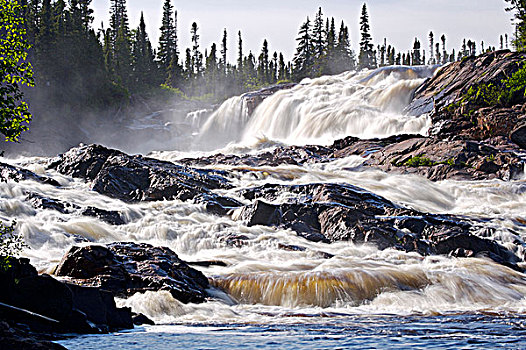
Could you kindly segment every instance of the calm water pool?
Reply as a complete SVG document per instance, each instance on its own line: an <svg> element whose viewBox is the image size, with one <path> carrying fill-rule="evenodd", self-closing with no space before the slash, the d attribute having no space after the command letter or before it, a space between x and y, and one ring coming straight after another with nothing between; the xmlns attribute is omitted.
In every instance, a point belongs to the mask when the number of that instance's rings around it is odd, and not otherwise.
<svg viewBox="0 0 526 350"><path fill-rule="evenodd" d="M314 322L264 325L252 324L193 324L169 325L140 328L133 331L100 336L83 336L59 342L69 349L154 349L158 350L171 349L342 349L374 349L397 348L432 349L526 349L526 316L455 315L432 317L369 316L338 317L325 320L319 319Z"/></svg>

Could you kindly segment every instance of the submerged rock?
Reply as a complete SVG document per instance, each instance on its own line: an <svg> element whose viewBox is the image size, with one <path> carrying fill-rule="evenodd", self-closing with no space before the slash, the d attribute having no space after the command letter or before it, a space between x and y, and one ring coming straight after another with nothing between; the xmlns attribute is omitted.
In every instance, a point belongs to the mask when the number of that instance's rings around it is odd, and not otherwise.
<svg viewBox="0 0 526 350"><path fill-rule="evenodd" d="M127 297L139 292L165 290L169 291L174 298L184 303L197 303L204 302L207 297L208 279L200 272L192 268L185 262L179 259L175 253L168 248L151 246L147 244L127 243L114 243L107 246L94 245L81 247L72 247L68 253L64 256L56 271L56 276L67 277L69 281L84 286L95 286L112 292L121 297Z"/></svg>
<svg viewBox="0 0 526 350"><path fill-rule="evenodd" d="M319 242L351 241L355 243L370 243L381 249L393 248L410 252L415 251L422 255L438 254L451 255L459 248L469 251L475 256L482 254L501 264L520 270L516 263L521 260L507 249L494 241L476 236L474 233L483 228L483 223L448 215L437 215L423 213L396 205L384 198L360 188L346 184L324 184L295 185L293 186L268 184L260 187L245 189L239 192L247 199L256 200L253 204L244 207L236 218L244 221L248 226L257 225L274 226L290 229L309 240ZM285 195L289 199L284 202L278 200Z"/></svg>
<svg viewBox="0 0 526 350"><path fill-rule="evenodd" d="M55 180L51 178L44 176L40 176L29 170L18 167L4 163L0 163L0 182L16 181L31 180L46 184L57 186L61 185Z"/></svg>
<svg viewBox="0 0 526 350"><path fill-rule="evenodd" d="M94 217L111 225L123 225L126 223L119 212L115 211L110 211L94 207L81 208L73 204L67 203L60 200L44 196L37 193L29 193L26 198L33 207L39 209L46 209L55 210L63 214L70 214L77 213L84 216Z"/></svg>

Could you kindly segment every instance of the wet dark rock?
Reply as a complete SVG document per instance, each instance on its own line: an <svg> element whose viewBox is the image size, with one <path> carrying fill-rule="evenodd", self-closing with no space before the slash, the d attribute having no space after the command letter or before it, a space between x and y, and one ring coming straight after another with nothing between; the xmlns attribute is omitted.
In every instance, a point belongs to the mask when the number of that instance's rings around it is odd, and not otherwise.
<svg viewBox="0 0 526 350"><path fill-rule="evenodd" d="M0 296L0 302L18 308L38 314L37 316L27 315L22 312L10 312L9 315L12 320L27 325L31 330L50 332L102 333L114 330L132 328L131 311L126 308L117 308L111 293L95 288L89 288L73 285L59 281L48 275L39 275L26 259L10 259L11 267L4 271L0 272L0 281L2 285ZM3 315L7 317L5 309Z"/></svg>
<svg viewBox="0 0 526 350"><path fill-rule="evenodd" d="M240 219L245 221L248 226L263 225L267 226L278 225L282 216L280 211L279 206L274 205L266 203L262 201L257 200L253 205L247 206L243 208L240 215Z"/></svg>
<svg viewBox="0 0 526 350"><path fill-rule="evenodd" d="M383 198L365 190L348 184L322 184L296 185L292 186L269 184L259 187L240 190L241 195L256 202L243 208L239 219L250 225L274 226L293 230L300 236L312 241L334 242L339 241L350 241L360 244L366 243L375 245L380 249L392 248L409 252L415 251L423 255L440 254L455 254L459 248L470 251L472 255L484 254L499 263L520 270L516 264L520 259L507 249L494 241L477 236L472 232L482 232L484 225L483 221L471 220L450 215L438 215L422 213L411 209L401 207ZM288 199L284 202L275 203L283 194ZM264 200L274 203L268 205Z"/></svg>
<svg viewBox="0 0 526 350"><path fill-rule="evenodd" d="M87 216L98 218L100 220L112 225L122 225L126 224L122 217L120 213L115 211L110 211L93 207L88 207L82 211L82 215Z"/></svg>
<svg viewBox="0 0 526 350"><path fill-rule="evenodd" d="M61 185L55 180L51 178L44 176L38 175L26 169L0 162L0 182L16 181L31 180L46 184L57 186Z"/></svg>
<svg viewBox="0 0 526 350"><path fill-rule="evenodd" d="M484 83L487 84L491 83L499 87L502 80L510 76L519 69L526 58L524 53L511 52L507 50L502 50L477 56L467 57L461 61L455 62L440 68L436 75L429 79L415 91L413 100L406 110L409 115L419 115L437 110L444 106L455 102L461 98L472 86L477 86Z"/></svg>
<svg viewBox="0 0 526 350"><path fill-rule="evenodd" d="M219 266L224 267L228 266L228 264L222 261L195 261L193 262L187 262L188 265L193 266L207 267L214 266Z"/></svg>
<svg viewBox="0 0 526 350"><path fill-rule="evenodd" d="M175 253L168 248L151 246L147 244L125 243L114 243L107 246L100 246L96 245L80 247L72 247L62 260L56 271L57 276L68 277L70 281L83 286L95 286L112 292L118 296L127 297L139 292L166 290L170 292L173 297L185 303L197 303L205 301L207 295L208 280L202 273L192 268L185 262L179 259Z"/></svg>
<svg viewBox="0 0 526 350"><path fill-rule="evenodd" d="M69 214L70 212L66 207L64 203L58 200L42 196L36 193L31 193L27 195L27 199L34 208L43 209L48 209L55 210L63 214Z"/></svg>
<svg viewBox="0 0 526 350"><path fill-rule="evenodd" d="M128 202L169 200L178 199L184 201L192 200L198 203L204 203L210 212L220 215L224 215L234 208L242 205L233 199L218 195L213 190L231 188L230 182L224 177L225 172L208 170L201 170L141 156L131 156L119 151L108 149L99 145L91 145L74 148L56 159L50 166L67 175L81 178L92 182L92 189L102 194ZM96 217L107 218L111 222L117 222L116 217L109 218L107 214L99 213Z"/></svg>
<svg viewBox="0 0 526 350"><path fill-rule="evenodd" d="M87 207L83 209L73 204L67 203L54 198L46 197L37 193L28 193L26 198L33 207L37 209L44 209L55 210L63 214L68 214L77 213L84 216L94 217L111 225L123 225L126 223L119 212L115 211L110 211L94 207Z"/></svg>
<svg viewBox="0 0 526 350"><path fill-rule="evenodd" d="M240 167L239 171L250 171L250 168L242 168L245 167L253 167L276 166L284 164L295 165L310 163L324 162L329 160L332 155L332 149L327 147L314 145L312 146L281 146L271 151L265 151L254 155L250 154L242 155L232 155L218 154L210 156L198 158L187 158L178 160L178 163L184 164L190 166L204 166L222 164L226 164Z"/></svg>
<svg viewBox="0 0 526 350"><path fill-rule="evenodd" d="M526 125L524 122L523 124L517 127L511 131L510 135L510 139L522 149L526 149Z"/></svg>
<svg viewBox="0 0 526 350"><path fill-rule="evenodd" d="M138 326L143 325L155 325L155 322L150 319L146 316L142 314L134 314L133 319L133 324Z"/></svg>
<svg viewBox="0 0 526 350"><path fill-rule="evenodd" d="M231 233L221 238L221 241L225 244L230 247L235 247L239 248L246 245L249 239L246 235L238 234Z"/></svg>
<svg viewBox="0 0 526 350"><path fill-rule="evenodd" d="M31 333L24 329L19 325L8 319L2 319L1 312L0 313L0 350L63 350L67 349L60 345L45 339L44 335L36 333Z"/></svg>
<svg viewBox="0 0 526 350"><path fill-rule="evenodd" d="M524 160L512 143L502 138L494 138L483 141L467 140L446 140L415 135L398 135L382 139L361 140L354 137L349 137L335 141L333 145L327 147L317 146L303 146L279 147L274 150L250 155L227 155L219 154L202 158L180 160L182 164L202 166L225 164L236 166L235 171L248 172L265 172L269 175L280 177L279 173L273 174L271 170L265 169L257 169L257 167L276 166L281 164L298 165L314 163L325 163L340 158L352 156L361 156L365 159L362 167L378 168L387 172L393 172L422 175L433 181L448 179L471 180L501 179L506 181L520 178L523 173L523 166ZM423 165L418 162L410 163L412 158L427 161Z"/></svg>

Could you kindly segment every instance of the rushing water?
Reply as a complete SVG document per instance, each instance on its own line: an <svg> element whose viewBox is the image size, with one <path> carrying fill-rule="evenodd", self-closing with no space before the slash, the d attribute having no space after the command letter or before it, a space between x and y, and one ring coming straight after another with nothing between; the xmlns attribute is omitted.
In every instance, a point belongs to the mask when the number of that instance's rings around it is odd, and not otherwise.
<svg viewBox="0 0 526 350"><path fill-rule="evenodd" d="M22 158L6 161L54 178L62 184L59 188L30 181L0 183L0 221L17 220L17 227L31 247L24 252L42 272L51 272L67 249L83 240L92 242L135 241L171 247L181 258L192 261L221 260L228 266L200 268L210 278L214 299L204 304L182 304L165 292L147 292L117 302L152 317L159 325L106 336L88 336L69 339L61 343L73 349L96 349L107 347L134 349L154 348L167 349L182 347L189 349L250 348L341 348L432 347L446 349L492 347L525 348L526 276L484 259L462 259L439 256L428 257L392 250L381 251L371 246L360 246L345 242L330 244L308 242L289 230L260 226L248 227L236 219L236 212L230 217L218 217L207 213L202 205L176 201L167 201L129 204L94 193L88 184L46 169L47 158ZM251 117L246 114L241 97L226 101L205 123L197 140L208 140L207 147L229 144L222 152L244 153L285 144L311 142L325 144L347 134L363 137L425 132L430 125L428 116L408 117L401 114L412 92L433 69L381 69L373 73L351 73L305 81L294 89L277 93L263 102ZM444 181L435 183L415 175L397 175L359 167L364 159L355 156L324 164L252 168L225 166L214 167L228 170L235 188L224 192L245 203L235 190L267 183L304 184L315 182L349 183L367 189L396 203L427 212L490 218L491 237L523 257L526 234L526 183L522 181ZM121 226L111 226L97 219L33 208L26 200L27 192L34 192L72 204L120 211L128 224ZM153 152L152 157L174 161L197 153ZM244 235L244 245L228 245L226 237ZM283 244L304 247L303 251L284 251ZM202 111L188 117L197 123L208 112Z"/></svg>

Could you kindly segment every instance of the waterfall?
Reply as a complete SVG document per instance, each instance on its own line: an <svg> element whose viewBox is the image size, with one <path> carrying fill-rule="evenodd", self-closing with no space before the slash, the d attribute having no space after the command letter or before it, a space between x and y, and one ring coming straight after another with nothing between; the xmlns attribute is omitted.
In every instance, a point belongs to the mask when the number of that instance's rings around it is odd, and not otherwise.
<svg viewBox="0 0 526 350"><path fill-rule="evenodd" d="M385 137L403 133L425 134L431 125L427 115L416 117L404 115L403 110L410 101L412 94L424 81L434 73L436 67L384 67L373 71L349 72L334 76L326 76L315 79L306 79L300 84L292 89L279 91L266 99L257 107L253 114L249 116L242 96L229 99L212 115L200 131L199 147L206 149L220 148L231 142L253 142L258 139L265 138L290 144L327 144L336 139L351 135L362 138Z"/></svg>

